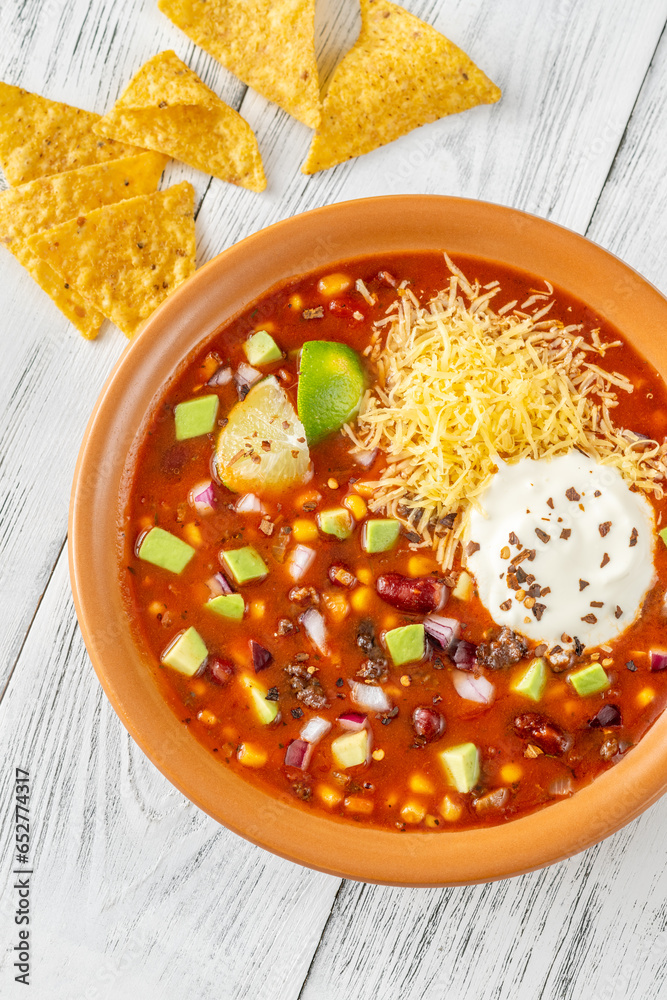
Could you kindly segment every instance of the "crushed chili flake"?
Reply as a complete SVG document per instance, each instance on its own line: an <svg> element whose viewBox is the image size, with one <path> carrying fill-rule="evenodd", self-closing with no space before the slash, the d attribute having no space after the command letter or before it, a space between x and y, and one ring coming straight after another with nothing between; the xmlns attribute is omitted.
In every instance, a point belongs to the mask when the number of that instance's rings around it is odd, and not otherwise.
<svg viewBox="0 0 667 1000"><path fill-rule="evenodd" d="M535 528L535 532L539 539L545 544L549 542L551 536L541 529L539 528Z"/></svg>
<svg viewBox="0 0 667 1000"><path fill-rule="evenodd" d="M636 528L637 527L633 527L630 538L629 545L630 547L634 547L637 543L638 537L638 532Z"/></svg>
<svg viewBox="0 0 667 1000"><path fill-rule="evenodd" d="M279 691L277 687L271 687L268 691L265 700L272 701L279 701Z"/></svg>
<svg viewBox="0 0 667 1000"><path fill-rule="evenodd" d="M480 544L473 541L469 541L466 547L466 554L469 556L473 555L476 552L480 550Z"/></svg>
<svg viewBox="0 0 667 1000"><path fill-rule="evenodd" d="M547 650L547 646L545 643L541 643L535 648L534 653L535 657L540 657L544 655Z"/></svg>
<svg viewBox="0 0 667 1000"><path fill-rule="evenodd" d="M539 596L546 596L551 593L551 588L547 586L541 589L541 595Z"/></svg>
<svg viewBox="0 0 667 1000"><path fill-rule="evenodd" d="M318 307L309 309L305 309L302 314L304 319L309 320L319 318L324 318L324 307L319 305Z"/></svg>
<svg viewBox="0 0 667 1000"><path fill-rule="evenodd" d="M582 616L581 620L590 624L597 624L597 618L594 614L590 613L585 616Z"/></svg>
<svg viewBox="0 0 667 1000"><path fill-rule="evenodd" d="M530 553L533 552L533 558L534 556L534 550L524 549L523 551L515 555L511 560L511 564L514 566L518 566L520 562L526 559L530 559L531 557Z"/></svg>
<svg viewBox="0 0 667 1000"><path fill-rule="evenodd" d="M509 543L513 546L518 547L522 546L516 534L513 531L509 533L509 539L508 537Z"/></svg>
<svg viewBox="0 0 667 1000"><path fill-rule="evenodd" d="M421 536L417 533L413 531L402 528L402 533L409 543L417 543L422 540Z"/></svg>
<svg viewBox="0 0 667 1000"><path fill-rule="evenodd" d="M574 487L571 487L566 490L565 495L568 500L573 502L580 501L581 497Z"/></svg>
<svg viewBox="0 0 667 1000"><path fill-rule="evenodd" d="M536 745L532 744L528 744L524 752L524 756L528 758L537 758L545 752L541 748Z"/></svg>
<svg viewBox="0 0 667 1000"><path fill-rule="evenodd" d="M303 710L299 707L291 709L291 714L294 719L299 719L303 717Z"/></svg>
<svg viewBox="0 0 667 1000"><path fill-rule="evenodd" d="M563 539L568 540L571 535L571 529L563 529L561 532L560 537Z"/></svg>
<svg viewBox="0 0 667 1000"><path fill-rule="evenodd" d="M631 672L635 672L637 670L637 666L632 659L628 661L627 661L625 665L627 669L631 671Z"/></svg>
<svg viewBox="0 0 667 1000"><path fill-rule="evenodd" d="M612 523L611 521L600 523L599 528L599 532L601 537L605 537L608 533L611 527Z"/></svg>
<svg viewBox="0 0 667 1000"><path fill-rule="evenodd" d="M594 493L594 497L598 497L601 496L601 491L597 490Z"/></svg>
<svg viewBox="0 0 667 1000"><path fill-rule="evenodd" d="M546 502L550 509L554 510L554 503L552 498L548 498Z"/></svg>
<svg viewBox="0 0 667 1000"><path fill-rule="evenodd" d="M604 553L602 561L600 565L600 569L607 565L610 561L610 556L606 553Z"/></svg>
<svg viewBox="0 0 667 1000"><path fill-rule="evenodd" d="M309 512L314 511L317 507L317 501L308 501L303 504L302 507L303 510Z"/></svg>
<svg viewBox="0 0 667 1000"><path fill-rule="evenodd" d="M577 636L574 636L574 639L573 639L575 647L575 652L577 656L581 656L583 652L585 647L583 643L579 639Z"/></svg>
<svg viewBox="0 0 667 1000"><path fill-rule="evenodd" d="M617 605L615 612L615 618L618 619L623 615L623 612L619 605L618 607Z"/></svg>
<svg viewBox="0 0 667 1000"><path fill-rule="evenodd" d="M501 610L506 612L510 610L512 606L512 600L508 600L499 605L500 609Z"/></svg>
<svg viewBox="0 0 667 1000"><path fill-rule="evenodd" d="M262 446L263 451L268 452L271 450L271 442L267 440L263 440L261 443L261 448Z"/></svg>
<svg viewBox="0 0 667 1000"><path fill-rule="evenodd" d="M603 607L603 602L599 601L591 601L590 604L591 607L599 608Z"/></svg>
<svg viewBox="0 0 667 1000"><path fill-rule="evenodd" d="M528 592L528 596L532 598L537 598L541 596L541 588L539 584L534 584L530 586Z"/></svg>
<svg viewBox="0 0 667 1000"><path fill-rule="evenodd" d="M579 588L580 592L584 590L585 588L589 586L589 582L582 579L579 579Z"/></svg>
<svg viewBox="0 0 667 1000"><path fill-rule="evenodd" d="M534 549L529 549L531 550L526 550L528 553L528 561L533 561L535 558L536 554L536 550Z"/></svg>
<svg viewBox="0 0 667 1000"><path fill-rule="evenodd" d="M536 602L532 608L532 612L537 621L540 621L543 614L546 609L546 605Z"/></svg>
<svg viewBox="0 0 667 1000"><path fill-rule="evenodd" d="M516 578L520 585L521 584L528 581L528 577L523 569L520 566L516 568Z"/></svg>
<svg viewBox="0 0 667 1000"><path fill-rule="evenodd" d="M510 558L510 551L509 546L505 546L501 549L500 554L500 558L504 560L506 560Z"/></svg>

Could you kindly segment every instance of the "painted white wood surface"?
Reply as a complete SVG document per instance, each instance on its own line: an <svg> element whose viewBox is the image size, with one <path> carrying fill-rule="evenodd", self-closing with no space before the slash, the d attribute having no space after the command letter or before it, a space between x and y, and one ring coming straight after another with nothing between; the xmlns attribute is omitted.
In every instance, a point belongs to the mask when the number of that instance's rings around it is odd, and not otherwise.
<svg viewBox="0 0 667 1000"><path fill-rule="evenodd" d="M417 891L355 885L307 871L268 855L217 826L174 790L133 745L99 689L76 626L66 572L65 534L69 483L87 414L125 340L109 325L93 345L78 339L8 254L0 262L0 594L3 610L0 720L2 817L9 817L10 768L30 765L35 777L33 996L48 998L251 998L418 997L656 999L667 994L665 801L605 843L562 865L509 882L466 889ZM667 16L667 0L531 0L412 0L404 4L464 47L505 91L502 103L428 126L382 150L311 179L299 174L310 132L243 86L173 27L150 0L2 0L0 7L0 78L99 112L105 109L144 60L162 48L174 48L220 95L243 113L258 134L270 185L263 195L241 191L174 164L167 179L192 179L201 200L198 224L200 263L266 224L318 205L364 195L414 191L470 196L515 205L589 234L665 287L667 219L666 135L667 43L658 44ZM356 34L358 18L354 1L318 3L319 62L326 77ZM11 979L12 918L10 824L2 822L0 997L22 995ZM325 233L306 266L315 266L327 238Z"/></svg>

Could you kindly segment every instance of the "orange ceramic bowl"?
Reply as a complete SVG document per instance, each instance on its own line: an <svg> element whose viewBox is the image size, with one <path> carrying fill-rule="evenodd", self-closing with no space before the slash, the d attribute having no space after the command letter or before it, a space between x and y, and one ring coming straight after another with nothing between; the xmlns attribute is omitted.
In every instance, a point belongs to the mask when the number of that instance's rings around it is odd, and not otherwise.
<svg viewBox="0 0 667 1000"><path fill-rule="evenodd" d="M284 799L271 797L224 767L186 731L157 688L146 652L137 646L129 628L119 584L121 506L129 466L148 418L168 382L198 344L277 283L310 270L371 253L442 248L517 266L545 278L581 299L609 321L665 376L667 372L667 302L651 285L617 259L580 236L545 221L505 207L454 198L421 195L372 198L325 207L279 223L231 247L196 273L155 313L112 371L90 419L76 467L70 510L70 570L76 610L88 651L104 690L127 730L160 771L199 807L239 835L283 857L332 874L365 881L414 886L437 886L480 882L525 873L573 855L619 829L653 803L667 787L667 712L625 759L571 798L500 826L456 832L391 832L312 814Z"/></svg>

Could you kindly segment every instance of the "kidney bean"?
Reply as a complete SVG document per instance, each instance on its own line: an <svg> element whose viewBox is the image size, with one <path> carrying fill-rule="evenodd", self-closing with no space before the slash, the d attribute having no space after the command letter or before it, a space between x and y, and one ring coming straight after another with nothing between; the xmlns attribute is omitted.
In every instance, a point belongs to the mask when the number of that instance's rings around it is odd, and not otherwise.
<svg viewBox="0 0 667 1000"><path fill-rule="evenodd" d="M206 670L212 680L219 685L225 685L230 680L234 673L233 667L230 661L219 658L220 657L210 656L207 661Z"/></svg>
<svg viewBox="0 0 667 1000"><path fill-rule="evenodd" d="M387 573L377 578L376 585L377 593L384 601L401 611L417 614L424 614L440 610L446 601L448 594L447 588L443 582L431 576L415 578L407 577L397 573Z"/></svg>
<svg viewBox="0 0 667 1000"><path fill-rule="evenodd" d="M544 716L534 713L525 713L516 717L514 721L514 731L520 737L528 740L539 747L546 754L552 756L561 756L572 747L572 737Z"/></svg>
<svg viewBox="0 0 667 1000"><path fill-rule="evenodd" d="M446 726L446 722L443 716L437 711L429 706L418 706L413 710L412 721L415 734L429 742L438 738L445 730Z"/></svg>

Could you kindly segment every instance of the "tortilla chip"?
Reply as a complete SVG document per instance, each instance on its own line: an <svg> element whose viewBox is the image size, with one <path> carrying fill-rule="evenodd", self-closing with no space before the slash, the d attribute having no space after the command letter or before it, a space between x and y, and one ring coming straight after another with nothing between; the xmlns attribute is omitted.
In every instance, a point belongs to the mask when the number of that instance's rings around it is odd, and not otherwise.
<svg viewBox="0 0 667 1000"><path fill-rule="evenodd" d="M276 103L295 118L312 128L319 124L321 111L319 84L314 42L314 18L315 0L159 0L158 5L161 11L189 37L245 83L269 100Z"/></svg>
<svg viewBox="0 0 667 1000"><path fill-rule="evenodd" d="M469 58L465 53L436 30L405 10L385 0L361 0L362 27L358 40L334 72L324 99L321 125L314 137L302 173L309 174L329 168L388 143L422 125L483 103L496 103L502 93Z"/></svg>
<svg viewBox="0 0 667 1000"><path fill-rule="evenodd" d="M100 116L32 94L20 88L0 82L0 163L9 184L18 185L40 177L143 152L141 148L107 140L102 140L91 131Z"/></svg>
<svg viewBox="0 0 667 1000"><path fill-rule="evenodd" d="M154 57L141 68L112 110L95 125L97 135L135 142L166 154L226 181L257 191L265 190L266 182L256 138L247 122L213 93L171 50Z"/></svg>
<svg viewBox="0 0 667 1000"><path fill-rule="evenodd" d="M163 191L140 196L100 208L28 239L27 246L123 331L129 338L139 327L176 287L195 271L194 189L187 181Z"/></svg>

